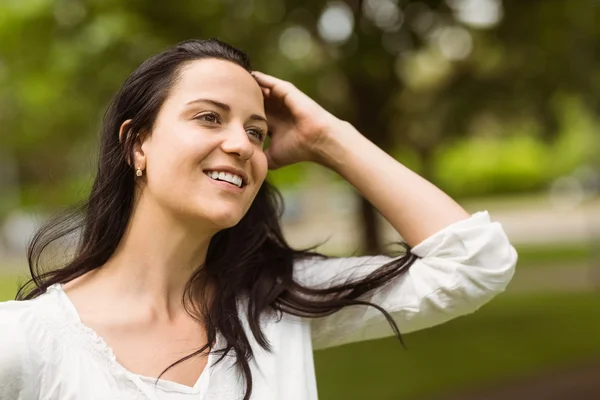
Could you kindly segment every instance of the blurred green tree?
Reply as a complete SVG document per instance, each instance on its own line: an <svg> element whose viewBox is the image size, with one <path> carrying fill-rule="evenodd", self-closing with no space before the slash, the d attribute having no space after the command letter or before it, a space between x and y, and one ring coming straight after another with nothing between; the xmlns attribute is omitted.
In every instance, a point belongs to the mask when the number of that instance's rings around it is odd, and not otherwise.
<svg viewBox="0 0 600 400"><path fill-rule="evenodd" d="M507 135L506 125L534 127L514 130L552 144L561 128L560 109L566 96L575 97L594 113L600 109L600 70L596 44L600 38L600 2L592 0L571 1L461 0L351 0L330 2L286 0L256 0L250 1L216 0L168 2L101 0L6 0L0 3L0 108L0 157L12 162L14 173L0 180L0 215L15 204L14 189L18 188L18 205L56 208L83 197L89 185L96 145L92 139L108 100L130 71L148 56L182 39L218 37L250 53L256 68L291 81L342 118L348 120L376 144L396 154L409 153L416 157L419 173L436 183L435 165L439 151L465 136L492 137ZM374 209L362 199L363 250L370 254L381 250L378 223ZM275 173L277 182L296 181L303 166ZM515 185L530 190L532 185Z"/></svg>

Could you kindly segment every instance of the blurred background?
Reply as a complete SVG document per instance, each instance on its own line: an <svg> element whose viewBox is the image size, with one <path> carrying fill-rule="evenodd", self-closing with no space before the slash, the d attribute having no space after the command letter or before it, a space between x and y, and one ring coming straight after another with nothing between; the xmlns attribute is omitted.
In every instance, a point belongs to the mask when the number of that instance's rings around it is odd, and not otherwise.
<svg viewBox="0 0 600 400"><path fill-rule="evenodd" d="M432 0L428 1L380 0L315 1L311 0L215 0L164 2L141 0L0 0L0 300L12 299L27 272L25 249L35 227L51 214L86 197L92 182L96 156L98 126L108 101L130 72L149 56L183 39L217 37L250 53L254 68L289 80L399 160L450 194L471 212L486 210L503 225L520 255L517 274L508 290L476 313L424 331L406 335L407 352L393 338L349 345L315 353L321 399L600 399L600 206L600 52L600 0ZM283 192L287 207L282 221L289 241L299 247L325 242L318 250L335 255L382 252L398 236L373 208L337 175L315 165L300 164L270 173L269 178Z"/></svg>

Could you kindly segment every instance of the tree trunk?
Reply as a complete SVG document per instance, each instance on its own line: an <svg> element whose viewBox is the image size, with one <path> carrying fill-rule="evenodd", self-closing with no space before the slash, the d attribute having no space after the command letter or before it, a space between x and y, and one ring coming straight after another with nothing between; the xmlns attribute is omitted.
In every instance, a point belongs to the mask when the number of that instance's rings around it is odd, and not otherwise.
<svg viewBox="0 0 600 400"><path fill-rule="evenodd" d="M366 254L372 255L375 254L380 254L382 249L382 240L380 232L380 226L379 221L377 218L377 213L375 209L368 200L361 196L360 201L360 216L362 228L362 235L361 239L362 247L362 251Z"/></svg>

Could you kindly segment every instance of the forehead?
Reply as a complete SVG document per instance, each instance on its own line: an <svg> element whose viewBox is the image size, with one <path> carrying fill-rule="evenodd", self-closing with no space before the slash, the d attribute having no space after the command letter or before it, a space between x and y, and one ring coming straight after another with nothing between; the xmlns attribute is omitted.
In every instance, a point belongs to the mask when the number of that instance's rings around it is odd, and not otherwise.
<svg viewBox="0 0 600 400"><path fill-rule="evenodd" d="M218 59L204 59L191 62L183 67L176 83L171 92L170 97L177 102L182 102L186 103L201 97L209 98L227 103L233 107L241 103L254 105L263 108L263 97L259 86L253 77L242 67L232 62Z"/></svg>

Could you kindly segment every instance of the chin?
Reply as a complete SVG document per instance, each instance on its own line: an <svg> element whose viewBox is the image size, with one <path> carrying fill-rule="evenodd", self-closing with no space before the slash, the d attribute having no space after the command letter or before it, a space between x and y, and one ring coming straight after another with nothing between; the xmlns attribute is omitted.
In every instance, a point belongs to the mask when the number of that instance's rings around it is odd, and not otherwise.
<svg viewBox="0 0 600 400"><path fill-rule="evenodd" d="M226 218L228 219L217 220L219 221L213 221L214 225L215 225L221 230L233 227L239 223L241 219L242 218L238 219Z"/></svg>
<svg viewBox="0 0 600 400"><path fill-rule="evenodd" d="M206 215L204 219L209 221L215 226L219 229L226 229L232 227L236 225L240 222L243 217L241 210L224 210L220 212L214 212L214 210L210 215Z"/></svg>

